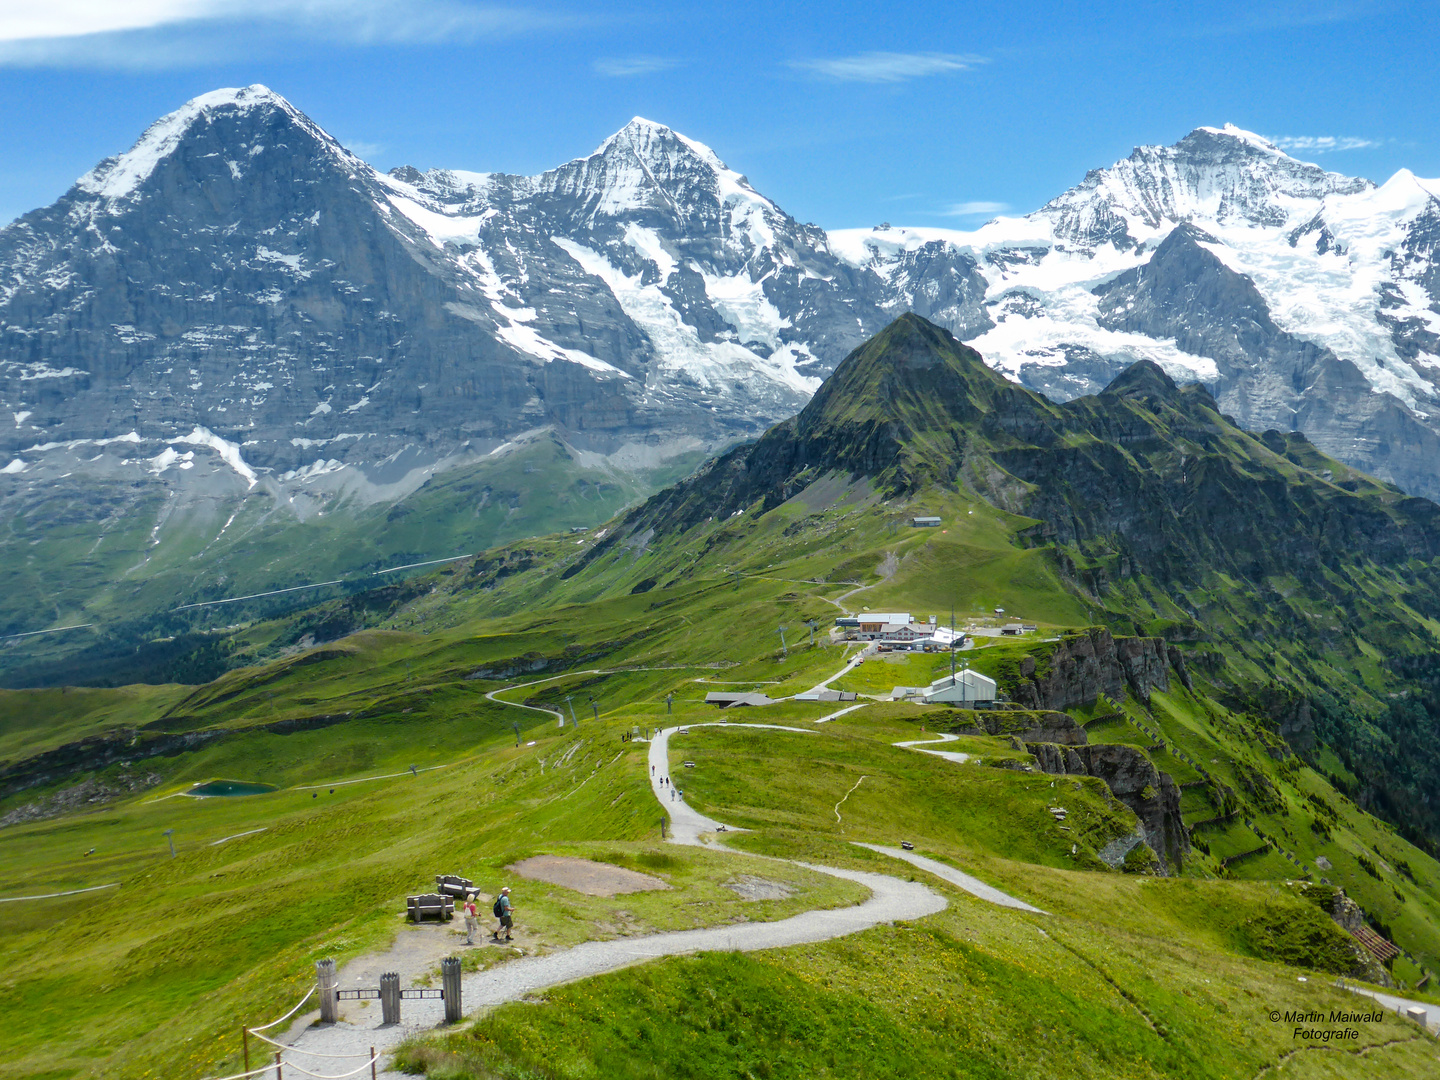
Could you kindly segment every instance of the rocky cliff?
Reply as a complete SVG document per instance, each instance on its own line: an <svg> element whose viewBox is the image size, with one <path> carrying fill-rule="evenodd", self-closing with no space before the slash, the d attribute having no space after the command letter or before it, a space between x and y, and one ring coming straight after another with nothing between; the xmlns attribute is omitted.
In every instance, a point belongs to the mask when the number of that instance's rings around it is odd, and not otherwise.
<svg viewBox="0 0 1440 1080"><path fill-rule="evenodd" d="M1127 690L1142 702L1148 702L1152 689L1168 690L1172 651L1162 639L1143 637L1114 638L1107 627L1095 627L1083 632L1064 635L1048 658L1029 655L1020 661L1002 691L1026 708L1059 710L1091 705L1102 695L1117 701L1123 698ZM1174 653L1175 664L1183 664L1178 652Z"/></svg>
<svg viewBox="0 0 1440 1080"><path fill-rule="evenodd" d="M1102 778L1114 795L1137 815L1145 832L1145 841L1156 854L1163 873L1177 873L1190 849L1188 832L1181 817L1179 788L1168 774L1158 771L1143 751L1133 747L1118 745L1063 746L1045 743L1027 743L1026 748L1035 758L1040 770L1053 775L1087 775Z"/></svg>
<svg viewBox="0 0 1440 1080"><path fill-rule="evenodd" d="M1056 711L949 710L940 712L926 712L927 722L936 729L958 734L1007 736L1027 742L1039 742L1069 746L1085 745L1087 741L1086 731L1068 714Z"/></svg>

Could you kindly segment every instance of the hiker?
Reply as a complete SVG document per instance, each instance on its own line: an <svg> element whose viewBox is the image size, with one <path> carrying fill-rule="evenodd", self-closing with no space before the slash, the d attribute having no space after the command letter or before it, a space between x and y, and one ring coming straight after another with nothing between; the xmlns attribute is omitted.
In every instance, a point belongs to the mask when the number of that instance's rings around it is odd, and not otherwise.
<svg viewBox="0 0 1440 1080"><path fill-rule="evenodd" d="M504 887L496 898L493 908L493 912L499 923L496 929L492 934L492 940L500 941L500 929L505 931L505 941L512 940L511 931L513 927L513 907L509 895L511 891L509 887Z"/></svg>
<svg viewBox="0 0 1440 1080"><path fill-rule="evenodd" d="M478 930L478 910L475 902L476 893L466 893L464 904L466 936L466 945L474 945L473 937Z"/></svg>

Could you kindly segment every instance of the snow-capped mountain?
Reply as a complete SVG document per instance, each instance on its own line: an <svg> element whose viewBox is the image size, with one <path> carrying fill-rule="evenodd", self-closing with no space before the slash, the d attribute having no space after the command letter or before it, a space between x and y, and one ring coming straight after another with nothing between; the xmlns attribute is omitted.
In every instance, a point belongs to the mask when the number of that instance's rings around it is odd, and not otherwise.
<svg viewBox="0 0 1440 1080"><path fill-rule="evenodd" d="M536 177L402 169L379 175L272 91L256 86L206 94L156 123L129 152L100 164L57 202L0 230L0 404L15 422L0 434L10 476L24 475L64 450L54 469L71 468L76 453L125 458L158 474L173 465L166 453L192 436L227 447L239 480L301 483L407 452L417 474L443 460L505 447L516 433L550 427L579 449L615 456L646 446L651 457L730 441L795 412L844 353L886 321L871 275L832 255L823 231L791 220L704 146L637 118L587 156Z"/></svg>
<svg viewBox="0 0 1440 1080"><path fill-rule="evenodd" d="M1440 362L1440 208L1433 183L1402 173L1381 188L1292 159L1258 136L1233 128L1200 128L1172 147L1143 147L1024 218L1000 218L972 232L894 228L827 232L792 219L702 144L638 117L587 155L536 177L405 168L379 175L279 96L261 86L208 93L154 124L129 152L102 163L55 203L0 229L0 405L15 423L0 428L0 466L12 491L69 473L247 490L255 486L296 506L343 491L386 500L453 464L507 451L523 433L551 429L576 451L623 462L652 462L747 435L794 412L850 349L907 309L947 326L1010 376L1060 398L1095 391L1134 359L1151 358L1177 378L1204 381L1243 425L1305 430L1323 449L1420 493L1440 497L1436 364Z"/></svg>
<svg viewBox="0 0 1440 1080"><path fill-rule="evenodd" d="M1137 358L1153 359L1177 379L1206 383L1227 411L1248 428L1303 431L1326 452L1420 494L1440 498L1440 272L1434 254L1440 231L1440 184L1402 171L1381 187L1294 160L1261 137L1228 125L1197 130L1172 147L1141 147L1024 218L999 218L972 232L888 228L831 232L832 249L890 281L896 303L921 309L930 295L909 269L922 252L931 266L952 259L966 274L976 267L985 281L979 312L939 318L1007 375L1057 398L1095 392Z"/></svg>

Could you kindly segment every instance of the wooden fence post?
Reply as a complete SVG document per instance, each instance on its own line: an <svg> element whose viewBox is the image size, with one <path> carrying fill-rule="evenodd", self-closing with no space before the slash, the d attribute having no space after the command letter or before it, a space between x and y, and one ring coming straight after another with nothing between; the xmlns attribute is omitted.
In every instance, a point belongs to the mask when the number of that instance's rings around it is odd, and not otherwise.
<svg viewBox="0 0 1440 1080"><path fill-rule="evenodd" d="M400 1023L400 996L399 977L398 973L382 973L380 980L380 998L382 1009L382 1023L386 1025Z"/></svg>
<svg viewBox="0 0 1440 1080"><path fill-rule="evenodd" d="M333 958L327 958L316 962L317 983L321 1022L332 1024L338 1021L338 1011L336 963Z"/></svg>
<svg viewBox="0 0 1440 1080"><path fill-rule="evenodd" d="M282 1051L277 1051L275 1055L276 1080L283 1080L282 1061Z"/></svg>
<svg viewBox="0 0 1440 1080"><path fill-rule="evenodd" d="M441 965L444 1006L446 1023L458 1023L462 1017L461 965L459 957L451 956L442 960Z"/></svg>
<svg viewBox="0 0 1440 1080"><path fill-rule="evenodd" d="M370 1049L371 1060L370 1064L371 1066L372 1080L376 1080L377 1076L375 1047L374 1049L373 1045Z"/></svg>

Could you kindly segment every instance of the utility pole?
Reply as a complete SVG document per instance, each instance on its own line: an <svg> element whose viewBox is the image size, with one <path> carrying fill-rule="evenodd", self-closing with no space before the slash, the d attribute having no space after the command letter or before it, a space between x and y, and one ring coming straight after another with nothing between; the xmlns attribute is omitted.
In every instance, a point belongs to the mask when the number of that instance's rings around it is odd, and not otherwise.
<svg viewBox="0 0 1440 1080"><path fill-rule="evenodd" d="M674 697L673 690L667 694L666 700L667 710L667 715L671 715L673 711L673 703Z"/></svg>
<svg viewBox="0 0 1440 1080"><path fill-rule="evenodd" d="M592 712L595 720L598 721L598 705L594 697L592 695L589 699L592 708Z"/></svg>
<svg viewBox="0 0 1440 1080"><path fill-rule="evenodd" d="M567 695L565 700L570 710L573 726L578 728L578 720L576 717L571 696Z"/></svg>
<svg viewBox="0 0 1440 1080"><path fill-rule="evenodd" d="M520 728L517 722L512 722L512 726L515 734L516 742L516 747L518 748L520 744Z"/></svg>
<svg viewBox="0 0 1440 1080"><path fill-rule="evenodd" d="M954 634L955 628L955 619L954 604L952 599L952 608L950 620L951 639L950 644L951 666L951 681L952 689L955 683L956 643Z"/></svg>
<svg viewBox="0 0 1440 1080"><path fill-rule="evenodd" d="M810 632L810 646L813 647L815 643L815 631L818 625L818 620L810 619L812 620L807 620L806 624Z"/></svg>
<svg viewBox="0 0 1440 1080"><path fill-rule="evenodd" d="M176 855L173 843L173 828L167 828L164 832L169 843L169 848L172 859L176 857Z"/></svg>
<svg viewBox="0 0 1440 1080"><path fill-rule="evenodd" d="M784 656L788 658L788 648L786 644L784 635L788 627L785 625L780 625L778 629L779 634L782 644L782 651Z"/></svg>

